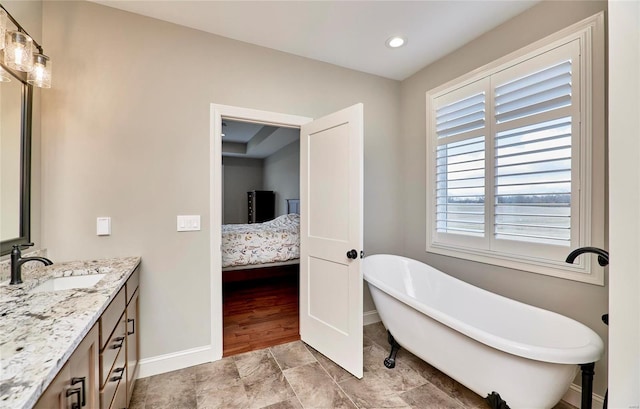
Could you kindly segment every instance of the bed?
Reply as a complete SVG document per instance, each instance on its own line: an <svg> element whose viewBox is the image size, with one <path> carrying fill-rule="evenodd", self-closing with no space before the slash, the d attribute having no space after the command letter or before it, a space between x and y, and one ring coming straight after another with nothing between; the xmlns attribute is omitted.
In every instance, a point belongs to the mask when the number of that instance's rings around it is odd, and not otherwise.
<svg viewBox="0 0 640 409"><path fill-rule="evenodd" d="M223 271L260 268L299 263L300 251L300 235L299 231L300 221L299 214L290 213L263 223L241 224L228 224L222 226L222 267Z"/></svg>

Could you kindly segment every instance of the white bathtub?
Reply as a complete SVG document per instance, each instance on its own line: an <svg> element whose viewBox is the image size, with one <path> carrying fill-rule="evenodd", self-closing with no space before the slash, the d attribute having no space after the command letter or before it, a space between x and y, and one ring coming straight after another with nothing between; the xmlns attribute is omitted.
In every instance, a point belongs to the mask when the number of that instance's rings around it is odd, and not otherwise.
<svg viewBox="0 0 640 409"><path fill-rule="evenodd" d="M580 323L564 316L491 293L447 275L423 263L403 257L390 255L375 255L364 258L363 271L382 322L401 346L485 398L495 390L511 408L551 408L559 402L568 389L580 365L597 361L603 353L603 342L594 331Z"/></svg>

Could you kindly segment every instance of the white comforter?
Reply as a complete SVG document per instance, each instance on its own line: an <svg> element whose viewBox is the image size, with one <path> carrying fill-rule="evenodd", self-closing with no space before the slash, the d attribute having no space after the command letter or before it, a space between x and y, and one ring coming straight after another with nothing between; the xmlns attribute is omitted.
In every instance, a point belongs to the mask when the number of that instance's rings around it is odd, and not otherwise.
<svg viewBox="0 0 640 409"><path fill-rule="evenodd" d="M231 224L222 226L222 267L227 267L268 263L285 261L300 258L300 237L299 230L300 220L298 214L286 214L268 222L249 224Z"/></svg>

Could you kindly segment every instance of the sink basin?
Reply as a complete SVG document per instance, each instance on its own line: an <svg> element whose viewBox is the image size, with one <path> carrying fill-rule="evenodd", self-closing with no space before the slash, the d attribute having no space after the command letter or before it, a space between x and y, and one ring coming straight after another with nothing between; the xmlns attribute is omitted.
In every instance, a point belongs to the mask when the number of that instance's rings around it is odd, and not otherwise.
<svg viewBox="0 0 640 409"><path fill-rule="evenodd" d="M92 274L90 275L73 276L54 278L48 280L40 284L31 290L31 292L39 293L40 292L47 292L91 287L98 283L106 274Z"/></svg>

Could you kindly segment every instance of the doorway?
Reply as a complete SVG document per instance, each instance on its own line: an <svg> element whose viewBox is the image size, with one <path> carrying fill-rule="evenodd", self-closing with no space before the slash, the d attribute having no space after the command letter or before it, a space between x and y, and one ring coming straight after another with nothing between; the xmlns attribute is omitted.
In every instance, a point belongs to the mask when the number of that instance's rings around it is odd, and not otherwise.
<svg viewBox="0 0 640 409"><path fill-rule="evenodd" d="M266 267L254 270L244 270L240 276L237 272L223 272L223 357L229 356L295 341L300 340L299 325L299 264L276 267Z"/></svg>
<svg viewBox="0 0 640 409"><path fill-rule="evenodd" d="M222 214L221 210L222 180L221 176L223 119L257 123L264 125L299 129L300 141L300 247L300 315L300 339L360 379L363 374L362 342L363 338L363 294L362 259L363 237L363 182L364 106L359 103L314 120L304 117L212 104L211 111L212 128L210 154L211 198L211 308L212 352L214 361L222 358L223 332L221 248Z"/></svg>
<svg viewBox="0 0 640 409"><path fill-rule="evenodd" d="M225 133L223 122L230 121L258 124L265 127L291 128L299 130L302 125L311 121L310 118L222 105L212 104L211 109L212 127L210 152L211 162L210 169L211 191L210 199L211 207L211 218L210 225L212 249L211 260L211 332L213 360L221 359L223 355L224 337L224 321L223 300L224 288L221 255L223 215L222 207L223 197L222 160L222 134ZM276 271L266 272L269 274L282 275L278 280L291 280L291 267L278 267ZM243 295L242 286L229 282L227 288L227 294L234 298ZM253 274L246 272L236 276L248 275ZM224 172L228 174L228 168ZM289 284L289 289L293 286Z"/></svg>
<svg viewBox="0 0 640 409"><path fill-rule="evenodd" d="M298 206L300 195L300 129L279 127L260 123L234 120L223 117L222 122L222 269L223 313L223 357L299 340L299 295L300 219Z"/></svg>

